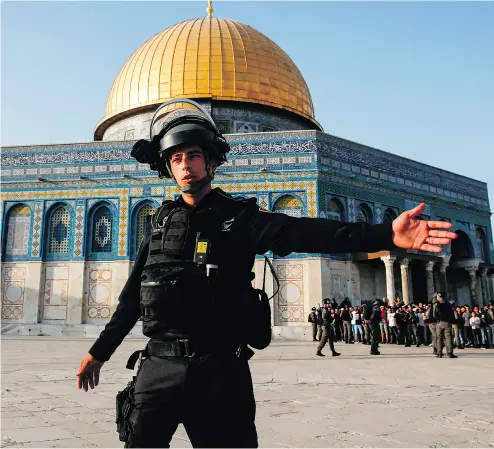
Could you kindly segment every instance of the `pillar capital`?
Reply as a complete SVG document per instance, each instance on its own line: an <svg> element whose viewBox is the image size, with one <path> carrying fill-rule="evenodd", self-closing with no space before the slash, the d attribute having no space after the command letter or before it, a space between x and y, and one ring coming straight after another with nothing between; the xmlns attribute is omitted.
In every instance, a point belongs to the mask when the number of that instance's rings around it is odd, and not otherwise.
<svg viewBox="0 0 494 449"><path fill-rule="evenodd" d="M432 272L435 264L437 262L433 261L428 261L425 263L425 267L426 271Z"/></svg>
<svg viewBox="0 0 494 449"><path fill-rule="evenodd" d="M402 258L404 259L400 259L400 268L403 269L408 268L409 265L411 260L410 258Z"/></svg>
<svg viewBox="0 0 494 449"><path fill-rule="evenodd" d="M386 265L393 265L397 258L394 256L384 256L380 258L385 264Z"/></svg>
<svg viewBox="0 0 494 449"><path fill-rule="evenodd" d="M489 269L487 268L482 268L480 271L480 275L482 278L486 278L489 271Z"/></svg>
<svg viewBox="0 0 494 449"><path fill-rule="evenodd" d="M465 267L466 272L467 271L471 278L475 278L477 273L478 267L472 266L468 266L470 267Z"/></svg>

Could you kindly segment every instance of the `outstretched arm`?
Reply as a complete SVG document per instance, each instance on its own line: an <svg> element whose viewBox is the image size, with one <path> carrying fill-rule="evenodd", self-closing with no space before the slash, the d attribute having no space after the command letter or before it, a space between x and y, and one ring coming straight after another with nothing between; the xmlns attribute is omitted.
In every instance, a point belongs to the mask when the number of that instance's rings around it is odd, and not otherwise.
<svg viewBox="0 0 494 449"><path fill-rule="evenodd" d="M262 254L269 250L280 256L285 256L293 252L328 253L375 252L397 247L409 249L419 249L423 251L438 252L443 251L439 245L449 244L452 239L456 238L456 234L438 229L449 229L452 225L446 222L418 220L414 218L424 210L426 205L422 204L414 209L403 213L391 223L372 225L365 223L346 223L317 218L295 218L282 214L265 212L259 209L253 213L249 224L250 240L258 254Z"/></svg>

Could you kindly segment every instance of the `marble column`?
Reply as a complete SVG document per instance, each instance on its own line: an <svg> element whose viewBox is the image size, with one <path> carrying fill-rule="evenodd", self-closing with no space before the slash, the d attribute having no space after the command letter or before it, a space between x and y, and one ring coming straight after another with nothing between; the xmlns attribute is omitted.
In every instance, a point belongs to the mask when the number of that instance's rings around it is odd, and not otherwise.
<svg viewBox="0 0 494 449"><path fill-rule="evenodd" d="M384 256L380 258L384 262L386 271L386 292L388 303L395 300L396 295L395 292L394 271L393 273L394 262L396 259L396 257L390 256Z"/></svg>
<svg viewBox="0 0 494 449"><path fill-rule="evenodd" d="M469 267L465 267L470 277L470 287L472 303L472 306L476 305L480 305L478 303L476 291L477 271L477 267L473 266Z"/></svg>
<svg viewBox="0 0 494 449"><path fill-rule="evenodd" d="M489 304L489 299L490 301L489 295L490 297L489 292L487 276L488 271L489 270L484 268L480 271L481 277L481 282L482 300L480 305L485 305Z"/></svg>
<svg viewBox="0 0 494 449"><path fill-rule="evenodd" d="M432 296L435 292L433 270L435 263L434 261L429 261L425 263L426 274L427 290L427 297L428 295L427 301L431 301L432 300Z"/></svg>
<svg viewBox="0 0 494 449"><path fill-rule="evenodd" d="M410 299L409 292L409 267L410 259L406 258L400 260L401 277L402 283L402 299L404 304L409 304Z"/></svg>
<svg viewBox="0 0 494 449"><path fill-rule="evenodd" d="M449 264L447 264L443 262L440 267L441 288L443 295L449 300L449 291L446 270Z"/></svg>

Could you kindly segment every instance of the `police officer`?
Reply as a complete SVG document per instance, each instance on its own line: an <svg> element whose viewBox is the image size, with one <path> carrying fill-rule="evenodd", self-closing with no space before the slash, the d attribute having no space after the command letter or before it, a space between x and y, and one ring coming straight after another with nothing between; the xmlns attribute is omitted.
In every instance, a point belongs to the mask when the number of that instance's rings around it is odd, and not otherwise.
<svg viewBox="0 0 494 449"><path fill-rule="evenodd" d="M150 337L137 373L129 421L121 437L127 447L167 447L179 423L183 423L193 447L258 447L255 423L255 402L248 360L247 344L260 349L270 343L256 322L266 317L245 312L256 308L253 301L252 270L256 255L271 251L282 257L294 252L323 253L371 252L396 247L438 252L457 234L433 228L450 228L450 223L419 220L414 218L424 211L424 204L403 213L393 223L373 225L362 223L344 223L317 218L297 218L278 213L268 213L258 208L255 199L237 199L210 185L217 167L223 163L230 148L207 112L191 100L172 100L159 107L151 121L151 141L137 141L131 154L142 163L146 163L162 177L172 178L183 193L174 201L165 201L152 217L152 229L140 248L132 271L121 293L116 310L87 355L82 359L77 375L77 386L85 391L98 385L101 367L112 355L142 315L143 334ZM191 316L186 311L200 303L203 313ZM240 326L225 318L233 313L245 322Z"/></svg>
<svg viewBox="0 0 494 449"><path fill-rule="evenodd" d="M370 355L380 355L378 348L381 337L380 329L381 315L381 310L380 308L383 304L380 299L376 299L373 305L369 321L369 325L371 336L371 344Z"/></svg>
<svg viewBox="0 0 494 449"><path fill-rule="evenodd" d="M439 292L436 297L437 299L437 303L434 311L437 324L436 326L437 352L437 357L442 358L443 356L443 349L445 345L447 352L449 358L457 358L457 356L453 354L452 335L452 324L454 321L454 314L452 305L445 300L444 296Z"/></svg>
<svg viewBox="0 0 494 449"><path fill-rule="evenodd" d="M321 352L327 342L328 342L333 356L339 356L340 354L335 349L334 344L335 338L335 334L333 324L333 317L330 309L330 305L329 301L325 304L326 312L323 316L323 332L322 337L318 346L316 354L318 356L324 357L325 355Z"/></svg>
<svg viewBox="0 0 494 449"><path fill-rule="evenodd" d="M317 341L317 333L318 329L317 324L317 316L316 307L312 307L312 310L308 318L308 322L311 323L312 327L312 331L313 341Z"/></svg>

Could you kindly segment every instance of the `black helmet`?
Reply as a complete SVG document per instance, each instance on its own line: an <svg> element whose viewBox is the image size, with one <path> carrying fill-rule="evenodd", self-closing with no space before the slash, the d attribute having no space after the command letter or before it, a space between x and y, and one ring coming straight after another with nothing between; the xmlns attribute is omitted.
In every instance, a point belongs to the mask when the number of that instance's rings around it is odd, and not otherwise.
<svg viewBox="0 0 494 449"><path fill-rule="evenodd" d="M230 150L230 146L215 125L213 120L206 110L194 101L187 99L173 99L162 104L156 111L151 121L150 128L150 141L143 139L136 142L131 152L131 156L141 163L148 163L151 169L158 171L159 177L173 178L168 159L172 151L184 146L198 146L203 150L207 167L213 158L218 166L226 162L226 155ZM213 177L206 176L208 183Z"/></svg>

